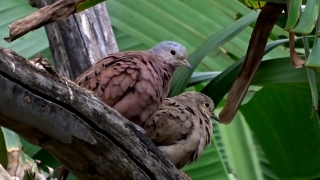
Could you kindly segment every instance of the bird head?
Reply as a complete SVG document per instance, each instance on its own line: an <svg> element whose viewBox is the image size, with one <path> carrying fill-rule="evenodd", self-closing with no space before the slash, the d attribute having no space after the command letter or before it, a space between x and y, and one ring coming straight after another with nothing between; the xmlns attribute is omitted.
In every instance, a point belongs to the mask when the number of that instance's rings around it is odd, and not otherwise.
<svg viewBox="0 0 320 180"><path fill-rule="evenodd" d="M187 67L190 71L192 68L192 67L187 60L188 53L185 47L178 43L173 41L165 41L161 42L149 50L152 53L156 54L156 55L161 57L168 63L174 66L175 67L183 66Z"/></svg>
<svg viewBox="0 0 320 180"><path fill-rule="evenodd" d="M204 103L204 105L206 108L208 112L209 115L210 113L210 117L217 121L218 123L219 121L219 117L215 115L214 111L215 109L215 105L211 98L204 94L200 93L199 93L202 97L202 103Z"/></svg>

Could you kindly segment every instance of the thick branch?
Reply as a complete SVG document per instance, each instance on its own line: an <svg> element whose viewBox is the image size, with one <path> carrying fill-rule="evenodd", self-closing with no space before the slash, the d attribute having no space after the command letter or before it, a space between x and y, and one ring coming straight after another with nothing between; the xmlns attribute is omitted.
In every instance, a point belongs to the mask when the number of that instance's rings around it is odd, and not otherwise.
<svg viewBox="0 0 320 180"><path fill-rule="evenodd" d="M73 82L69 81L57 74L46 70L39 64L35 64L25 59L8 49L0 48L0 82L1 86L0 101L0 125L8 128L14 131L31 143L39 146L51 153L76 176L81 179L184 179L173 165L162 154L158 149L146 136L144 130L128 121L115 111L100 101L90 92L76 86Z"/></svg>

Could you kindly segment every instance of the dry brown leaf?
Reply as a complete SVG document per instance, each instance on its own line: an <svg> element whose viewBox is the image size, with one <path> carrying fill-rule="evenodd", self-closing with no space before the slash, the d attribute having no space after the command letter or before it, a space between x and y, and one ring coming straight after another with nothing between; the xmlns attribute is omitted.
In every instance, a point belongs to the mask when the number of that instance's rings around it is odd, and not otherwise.
<svg viewBox="0 0 320 180"><path fill-rule="evenodd" d="M42 173L41 165L40 167L41 161L39 160L35 160L33 164L31 163L27 163L27 168L28 172L33 179L36 180L48 180L52 179L54 173L54 169L50 167L46 166L48 168L49 172L48 177L44 177L46 176Z"/></svg>
<svg viewBox="0 0 320 180"><path fill-rule="evenodd" d="M272 3L268 2L263 8L260 13L257 20L254 30L253 30L249 45L245 59L238 75L230 90L225 107L223 109L219 114L220 122L224 124L229 124L233 119L247 91L253 77L262 59L264 54L264 50L269 36L279 16L284 8L283 4Z"/></svg>
<svg viewBox="0 0 320 180"><path fill-rule="evenodd" d="M21 160L20 159L20 150L13 150L9 152L8 153L8 164L7 169L8 173L12 176L15 176L21 179L23 179L24 175L25 175L25 171L24 166Z"/></svg>
<svg viewBox="0 0 320 180"><path fill-rule="evenodd" d="M300 68L304 66L305 62L305 61L300 58L295 49L295 41L294 32L290 31L289 32L289 38L290 54L290 59L291 65L295 67L296 68Z"/></svg>
<svg viewBox="0 0 320 180"><path fill-rule="evenodd" d="M34 179L35 180L47 180L45 176L44 175L37 172L35 172Z"/></svg>
<svg viewBox="0 0 320 180"><path fill-rule="evenodd" d="M294 32L290 31L289 32L289 41L290 55L290 59L291 65L295 67L296 68L300 68L304 66L305 62L305 61L300 58L295 49L295 41ZM290 0L287 0L287 9L289 9ZM288 11L286 11L286 14L288 14Z"/></svg>
<svg viewBox="0 0 320 180"><path fill-rule="evenodd" d="M14 178L10 176L10 174L5 170L1 164L0 165L0 179L3 180L14 180Z"/></svg>

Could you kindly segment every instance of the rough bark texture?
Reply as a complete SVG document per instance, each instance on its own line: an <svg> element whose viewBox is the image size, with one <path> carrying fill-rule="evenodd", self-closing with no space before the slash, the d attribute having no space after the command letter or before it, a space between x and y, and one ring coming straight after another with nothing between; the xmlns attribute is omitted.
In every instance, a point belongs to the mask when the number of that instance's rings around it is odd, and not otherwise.
<svg viewBox="0 0 320 180"><path fill-rule="evenodd" d="M184 179L173 165L146 136L144 130L128 121L115 111L100 101L90 92L78 87L72 82L51 71L47 71L41 64L28 61L14 52L8 49L0 48L0 82L1 86L0 101L0 125L12 130L19 134L31 143L39 146L51 153L76 176L81 179Z"/></svg>
<svg viewBox="0 0 320 180"><path fill-rule="evenodd" d="M104 2L79 13L75 13L64 19L47 25L45 27L49 41L50 49L54 59L55 67L60 74L72 80L73 80L90 67L95 62L105 57L111 53L118 52L118 48L116 42L112 28L108 15L105 3ZM56 2L56 0L35 0L38 8L40 8Z"/></svg>

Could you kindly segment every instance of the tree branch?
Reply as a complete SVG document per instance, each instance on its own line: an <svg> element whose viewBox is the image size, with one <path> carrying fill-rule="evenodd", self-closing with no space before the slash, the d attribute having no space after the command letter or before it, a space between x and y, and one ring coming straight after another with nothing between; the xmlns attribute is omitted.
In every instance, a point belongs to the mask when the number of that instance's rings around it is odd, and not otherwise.
<svg viewBox="0 0 320 180"><path fill-rule="evenodd" d="M9 36L10 37L4 38L7 42L11 42L31 31L39 28L49 23L57 21L63 19L76 12L77 11L77 7L80 3L84 1L85 0L71 0L67 1L61 0L60 1L56 1L53 5L42 8L26 17L17 21L10 25L9 26L10 31ZM37 3L33 0L29 0L29 4L33 7L39 7Z"/></svg>
<svg viewBox="0 0 320 180"><path fill-rule="evenodd" d="M0 82L1 86L0 101L0 125L10 129L14 131L31 143L39 146L48 151L63 164L76 176L81 179L185 179L173 165L146 136L144 130L125 119L118 113L97 99L91 92L79 87L72 82L64 78L52 71L48 71L40 64L33 61L28 61L14 52L8 49L0 48Z"/></svg>

